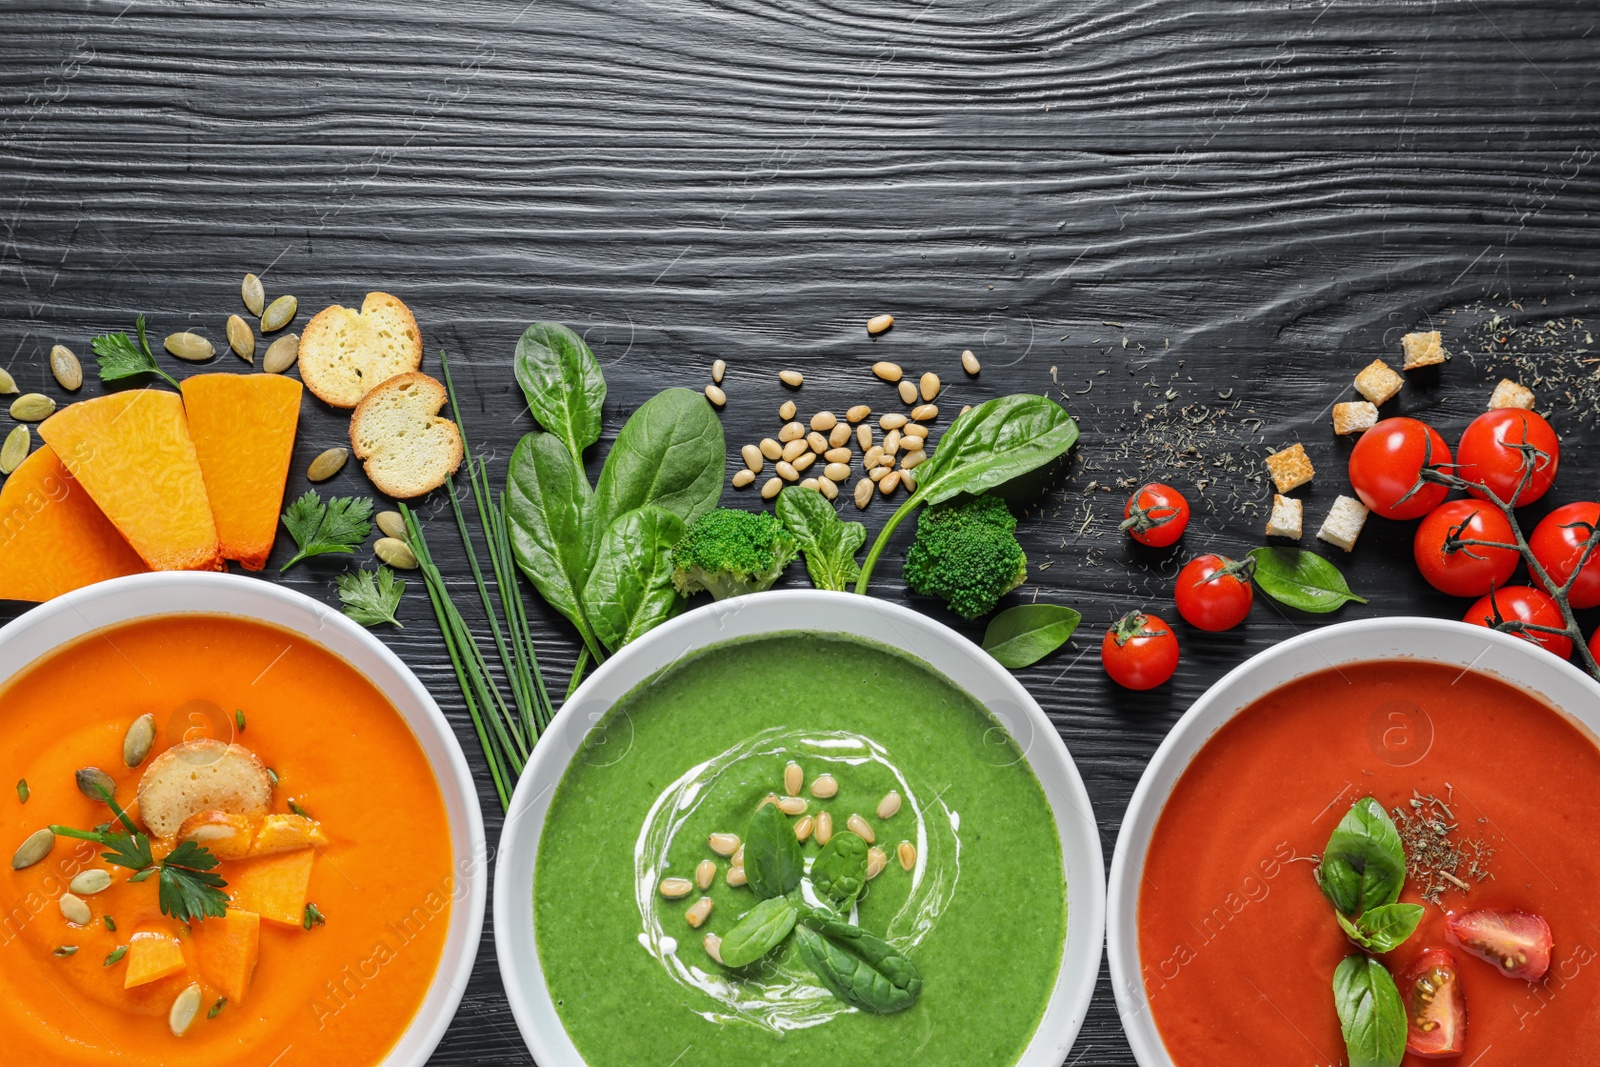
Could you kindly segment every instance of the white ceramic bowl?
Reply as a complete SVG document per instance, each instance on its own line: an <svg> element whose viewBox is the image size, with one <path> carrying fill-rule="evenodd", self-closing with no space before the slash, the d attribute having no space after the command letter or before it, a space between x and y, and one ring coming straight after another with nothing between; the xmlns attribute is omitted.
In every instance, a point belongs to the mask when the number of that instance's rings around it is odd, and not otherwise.
<svg viewBox="0 0 1600 1067"><path fill-rule="evenodd" d="M539 844L552 794L584 737L616 701L660 669L707 645L766 633L805 630L854 635L893 646L931 665L989 709L1018 743L1047 794L1059 832L1067 876L1068 926L1063 965L1039 1027L1018 1067L1057 1067L1064 1062L1082 1023L1097 978L1102 953L1104 910L1103 857L1089 799L1065 745L1038 705L1010 673L970 641L946 627L909 609L864 596L820 591L778 591L732 598L694 610L653 630L599 667L547 728L512 798L497 858L494 919L497 952L506 991L519 1027L539 1067L584 1067L584 1061L566 1033L544 982L533 932L532 886Z"/></svg>
<svg viewBox="0 0 1600 1067"><path fill-rule="evenodd" d="M1520 638L1461 622L1424 618L1396 617L1348 622L1301 634L1249 659L1217 682L1191 706L1159 747L1138 784L1126 814L1112 860L1109 885L1108 950L1111 978L1125 1032L1140 1067L1174 1067L1153 1020L1141 975L1137 928L1138 893L1150 841L1164 806L1183 773L1207 741L1238 712L1271 691L1311 672L1346 664L1387 659L1406 659L1446 664L1494 676L1543 698L1592 735L1600 735L1600 684L1580 670Z"/></svg>
<svg viewBox="0 0 1600 1067"><path fill-rule="evenodd" d="M256 579L218 573L162 572L119 578L76 590L32 609L0 629L0 677L7 677L54 649L108 626L150 616L196 612L240 616L298 632L352 665L384 693L412 729L434 772L447 812L453 846L454 900L441 960L424 1002L380 1067L420 1067L429 1060L459 1006L480 944L488 881L486 844L481 813L470 771L450 725L417 677L379 640L339 612L300 593Z"/></svg>

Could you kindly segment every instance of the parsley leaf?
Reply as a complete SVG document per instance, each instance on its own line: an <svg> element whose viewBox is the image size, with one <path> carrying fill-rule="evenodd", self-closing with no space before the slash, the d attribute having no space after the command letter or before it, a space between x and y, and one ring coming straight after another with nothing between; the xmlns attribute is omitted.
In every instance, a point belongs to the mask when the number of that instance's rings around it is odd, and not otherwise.
<svg viewBox="0 0 1600 1067"><path fill-rule="evenodd" d="M158 367L147 342L144 315L136 317L136 326L139 342L136 346L124 331L95 337L90 342L97 359L101 382L108 382L146 373L158 374L175 387L180 386L177 381Z"/></svg>
<svg viewBox="0 0 1600 1067"><path fill-rule="evenodd" d="M324 503L315 489L311 489L289 505L281 518L300 551L280 569L280 574L308 557L329 553L353 553L354 549L364 542L372 528L373 501L369 498L335 497Z"/></svg>
<svg viewBox="0 0 1600 1067"><path fill-rule="evenodd" d="M394 614L407 583L397 579L393 571L385 566L380 566L375 573L362 569L337 576L335 580L339 597L344 604L343 613L363 626L371 627L389 622L398 628L404 628Z"/></svg>

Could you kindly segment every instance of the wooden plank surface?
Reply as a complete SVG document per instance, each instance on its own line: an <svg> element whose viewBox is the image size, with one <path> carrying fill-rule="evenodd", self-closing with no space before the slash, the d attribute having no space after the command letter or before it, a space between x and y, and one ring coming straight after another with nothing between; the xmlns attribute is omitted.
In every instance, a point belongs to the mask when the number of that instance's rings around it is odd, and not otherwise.
<svg viewBox="0 0 1600 1067"><path fill-rule="evenodd" d="M516 336L535 319L561 320L584 333L606 367L608 442L629 412L664 384L704 385L712 358L726 358L730 444L773 431L780 366L804 371L803 408L890 400L865 369L881 357L944 376L948 407L1011 391L1049 392L1081 420L1083 444L1019 531L1036 568L1019 596L1072 604L1087 620L1073 647L1021 675L1060 730L1086 779L1109 855L1129 795L1156 744L1199 692L1250 654L1324 621L1259 605L1244 630L1214 637L1185 629L1180 677L1152 695L1121 693L1105 682L1095 654L1102 625L1134 606L1167 611L1179 555L1134 551L1114 526L1134 482L1163 475L1194 491L1198 516L1184 549L1240 553L1259 542L1269 495L1259 457L1302 439L1320 472L1304 495L1312 528L1341 489L1348 444L1331 438L1326 414L1361 365L1397 355L1400 333L1433 324L1457 358L1407 387L1397 410L1424 413L1454 437L1504 372L1533 381L1567 441L1561 499L1584 495L1600 471L1591 438L1600 399L1586 326L1600 260L1592 9L1553 3L882 3L485 3L184 4L28 0L7 4L0 62L0 360L24 388L56 393L44 357L60 341L88 359L88 337L147 313L154 334L192 328L219 340L246 269L301 300L302 316L382 287L415 309L430 355L448 349L496 475L529 421L508 367ZM1465 606L1428 590L1409 563L1409 528L1373 521L1351 559L1329 552L1373 602L1338 616L1459 615ZM466 1001L434 1063L527 1063L495 972L491 924ZM412 592L388 641L438 696L481 767L423 598ZM1132 1064L1104 979L1071 1063ZM303 490L305 463L344 435L344 417L308 398L290 492ZM529 594L545 669L563 678L577 649L569 630ZM283 582L329 602L339 559L298 567ZM457 545L437 536L445 570L465 594L468 574ZM869 341L861 324L880 310L897 316L891 333ZM976 381L958 371L963 347L984 360ZM904 599L892 561L878 592ZM977 636L931 602L909 601ZM353 467L335 487L366 491Z"/></svg>

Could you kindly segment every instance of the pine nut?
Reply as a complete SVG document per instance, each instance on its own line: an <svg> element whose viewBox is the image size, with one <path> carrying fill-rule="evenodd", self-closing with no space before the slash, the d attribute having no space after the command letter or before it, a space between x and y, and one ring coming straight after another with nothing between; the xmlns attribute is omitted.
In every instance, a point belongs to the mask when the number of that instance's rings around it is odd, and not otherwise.
<svg viewBox="0 0 1600 1067"><path fill-rule="evenodd" d="M878 466L885 454L885 450L883 446L875 445L867 450L863 458L863 468L869 471Z"/></svg>
<svg viewBox="0 0 1600 1067"><path fill-rule="evenodd" d="M675 877L665 879L660 883L659 890L663 897L669 899L680 899L688 895L694 888L693 883L687 879Z"/></svg>
<svg viewBox="0 0 1600 1067"><path fill-rule="evenodd" d="M803 375L799 372L792 369L781 371L779 375L781 381L786 385L792 387L798 387L802 385L803 381Z"/></svg>
<svg viewBox="0 0 1600 1067"><path fill-rule="evenodd" d="M725 879L727 884L731 887L739 887L747 884L747 875L746 868L740 864L729 868Z"/></svg>
<svg viewBox="0 0 1600 1067"><path fill-rule="evenodd" d="M763 499L769 500L775 498L784 486L780 477L771 477L763 486L761 490L761 495Z"/></svg>
<svg viewBox="0 0 1600 1067"><path fill-rule="evenodd" d="M912 871L916 865L917 851L914 844L904 839L897 847L897 856L903 869L908 872Z"/></svg>
<svg viewBox="0 0 1600 1067"><path fill-rule="evenodd" d="M886 436L883 445L883 451L885 455L893 456L897 454L902 437L901 431L897 430L890 430Z"/></svg>
<svg viewBox="0 0 1600 1067"><path fill-rule="evenodd" d="M900 473L900 484L908 493L915 492L917 488L916 479L911 471L902 470Z"/></svg>
<svg viewBox="0 0 1600 1067"><path fill-rule="evenodd" d="M808 450L808 444L802 437L790 441L783 447L780 458L790 462Z"/></svg>
<svg viewBox="0 0 1600 1067"><path fill-rule="evenodd" d="M866 876L869 881L881 874L887 865L887 856L881 848L871 847L868 852Z"/></svg>
<svg viewBox="0 0 1600 1067"><path fill-rule="evenodd" d="M937 418L938 412L937 406L932 404L923 404L913 409L911 415L913 419L920 422L933 420Z"/></svg>
<svg viewBox="0 0 1600 1067"><path fill-rule="evenodd" d="M809 805L804 798L796 796L780 797L776 803L780 811L789 816L796 816L805 814Z"/></svg>
<svg viewBox="0 0 1600 1067"><path fill-rule="evenodd" d="M714 904L712 898L703 896L688 909L685 915L686 920L692 928L698 928L704 924L711 914Z"/></svg>
<svg viewBox="0 0 1600 1067"><path fill-rule="evenodd" d="M848 447L837 447L830 449L824 453L823 458L830 463L841 463L848 464L853 457L853 453Z"/></svg>
<svg viewBox="0 0 1600 1067"><path fill-rule="evenodd" d="M972 409L972 405L969 404L962 407L962 408L958 415L964 415Z"/></svg>
<svg viewBox="0 0 1600 1067"><path fill-rule="evenodd" d="M838 422L837 418L831 411L819 411L810 418L810 426L812 430L825 432L831 430Z"/></svg>
<svg viewBox="0 0 1600 1067"><path fill-rule="evenodd" d="M890 413L881 417L879 421L880 428L885 431L902 428L907 424L908 420L904 414L894 413Z"/></svg>
<svg viewBox="0 0 1600 1067"><path fill-rule="evenodd" d="M832 838L833 832L832 816L826 811L822 811L816 818L815 837L820 845L826 846Z"/></svg>
<svg viewBox="0 0 1600 1067"><path fill-rule="evenodd" d="M830 479L837 482L849 479L852 470L848 464L835 462L827 464L824 474Z"/></svg>
<svg viewBox="0 0 1600 1067"><path fill-rule="evenodd" d="M731 479L731 483L734 488L743 488L752 484L755 481L756 473L748 469L744 469L735 473Z"/></svg>
<svg viewBox="0 0 1600 1067"><path fill-rule="evenodd" d="M925 450L919 448L908 451L900 460L900 465L902 469L908 471L923 462L927 457Z"/></svg>
<svg viewBox="0 0 1600 1067"><path fill-rule="evenodd" d="M839 492L838 486L834 481L827 478L819 480L819 489L830 502L836 500Z"/></svg>
<svg viewBox="0 0 1600 1067"><path fill-rule="evenodd" d="M864 510L871 501L874 487L874 483L868 478L862 478L856 484L853 498L858 509Z"/></svg>
<svg viewBox="0 0 1600 1067"><path fill-rule="evenodd" d="M806 469L815 461L816 457L814 452L806 451L796 458L791 465L796 472L802 471Z"/></svg>
<svg viewBox="0 0 1600 1067"><path fill-rule="evenodd" d="M743 867L745 864L745 847L742 843L733 854L730 862L732 867Z"/></svg>
<svg viewBox="0 0 1600 1067"><path fill-rule="evenodd" d="M847 424L840 423L835 425L828 435L828 443L833 447L845 446L851 438L852 432Z"/></svg>
<svg viewBox="0 0 1600 1067"><path fill-rule="evenodd" d="M939 394L941 387L941 383L937 374L930 372L921 375L919 385L919 392L922 400L929 402L933 401Z"/></svg>
<svg viewBox="0 0 1600 1067"><path fill-rule="evenodd" d="M880 802L876 810L878 818L882 820L890 819L901 810L902 802L900 794L895 790L891 790Z"/></svg>
<svg viewBox="0 0 1600 1067"><path fill-rule="evenodd" d="M811 786L811 794L815 797L821 799L828 799L838 794L838 781L833 775L825 773L816 777Z"/></svg>
<svg viewBox="0 0 1600 1067"><path fill-rule="evenodd" d="M741 840L737 834L719 832L710 834L708 841L710 849L716 854L726 857L734 855L741 848Z"/></svg>
<svg viewBox="0 0 1600 1067"><path fill-rule="evenodd" d="M709 401L719 408L725 406L727 399L726 395L723 389L714 384L708 384L705 388L704 392Z"/></svg>
<svg viewBox="0 0 1600 1067"><path fill-rule="evenodd" d="M880 465L867 470L867 476L873 484L881 482L890 473L890 468Z"/></svg>
<svg viewBox="0 0 1600 1067"><path fill-rule="evenodd" d="M846 418L849 423L858 423L867 418L871 413L871 409L869 405L862 404L853 406L849 408L846 414Z"/></svg>
<svg viewBox="0 0 1600 1067"><path fill-rule="evenodd" d="M857 426L856 437L859 445L863 451L872 447L873 441L873 433L870 426L864 423Z"/></svg>
<svg viewBox="0 0 1600 1067"><path fill-rule="evenodd" d="M722 939L715 934L706 934L702 943L705 951L718 965L722 963L721 951Z"/></svg>
<svg viewBox="0 0 1600 1067"><path fill-rule="evenodd" d="M776 804L779 798L776 793L769 792L758 806L758 809L768 804Z"/></svg>
<svg viewBox="0 0 1600 1067"><path fill-rule="evenodd" d="M903 376L903 372L900 366L891 362L881 361L874 364L871 369L874 375L887 382L894 383L899 382Z"/></svg>
<svg viewBox="0 0 1600 1067"><path fill-rule="evenodd" d="M811 816L807 815L797 821L794 828L797 840L803 843L811 837L815 827L815 819Z"/></svg>
<svg viewBox="0 0 1600 1067"><path fill-rule="evenodd" d="M961 363L964 370L969 376L975 376L979 374L981 369L980 361L970 349L964 350L961 354Z"/></svg>
<svg viewBox="0 0 1600 1067"><path fill-rule="evenodd" d="M765 438L760 443L758 447L762 455L769 460L776 460L782 457L783 445L772 438Z"/></svg>
<svg viewBox="0 0 1600 1067"><path fill-rule="evenodd" d="M867 329L869 335L877 335L889 329L894 323L893 315L883 314L875 316L868 320Z"/></svg>
<svg viewBox="0 0 1600 1067"><path fill-rule="evenodd" d="M813 452L821 453L826 451L830 446L827 438L821 432L813 431L806 435L806 440L808 445Z"/></svg>
<svg viewBox="0 0 1600 1067"><path fill-rule="evenodd" d="M902 435L902 442L908 449L924 447L925 440L928 433L928 427L918 424L911 424L903 428ZM912 444L913 438L917 442Z"/></svg>
<svg viewBox="0 0 1600 1067"><path fill-rule="evenodd" d="M784 775L784 784L785 792L790 796L799 796L805 780L803 770L797 762L791 761L786 764Z"/></svg>
<svg viewBox="0 0 1600 1067"><path fill-rule="evenodd" d="M703 891L708 890L713 883L717 872L717 867L715 862L709 859L704 859L697 865L694 880L697 887Z"/></svg>
<svg viewBox="0 0 1600 1067"><path fill-rule="evenodd" d="M799 487L816 491L820 491L819 484L819 479L815 477L809 477L802 480L798 483Z"/></svg>
<svg viewBox="0 0 1600 1067"><path fill-rule="evenodd" d="M797 469L789 462L781 460L775 466L775 471L779 478L785 481L794 482L798 480L799 476Z"/></svg>
<svg viewBox="0 0 1600 1067"><path fill-rule="evenodd" d="M898 393L902 401L908 405L913 404L917 401L918 393L916 385L908 380L902 380L898 386Z"/></svg>
<svg viewBox="0 0 1600 1067"><path fill-rule="evenodd" d="M781 419L786 422L794 419L796 412L796 405L791 401L785 401L778 410Z"/></svg>
<svg viewBox="0 0 1600 1067"><path fill-rule="evenodd" d="M88 903L73 893L63 893L57 902L63 917L70 923L81 926L87 926L94 920Z"/></svg>
<svg viewBox="0 0 1600 1067"><path fill-rule="evenodd" d="M725 361L721 359L716 359L712 365L712 374L713 382L719 384L723 381L726 369L726 365Z"/></svg>
<svg viewBox="0 0 1600 1067"><path fill-rule="evenodd" d="M899 486L902 472L895 470L890 470L877 482L879 492L886 496L891 495Z"/></svg>
<svg viewBox="0 0 1600 1067"><path fill-rule="evenodd" d="M785 424L778 433L778 440L783 443L787 443L801 439L805 436L805 429L800 423L791 421Z"/></svg>
<svg viewBox="0 0 1600 1067"><path fill-rule="evenodd" d="M861 837L870 844L875 843L875 834L864 818L857 813L852 813L847 820L847 829Z"/></svg>
<svg viewBox="0 0 1600 1067"><path fill-rule="evenodd" d="M747 468L752 472L760 473L764 466L764 458L759 447L753 444L747 444L741 447L741 454Z"/></svg>

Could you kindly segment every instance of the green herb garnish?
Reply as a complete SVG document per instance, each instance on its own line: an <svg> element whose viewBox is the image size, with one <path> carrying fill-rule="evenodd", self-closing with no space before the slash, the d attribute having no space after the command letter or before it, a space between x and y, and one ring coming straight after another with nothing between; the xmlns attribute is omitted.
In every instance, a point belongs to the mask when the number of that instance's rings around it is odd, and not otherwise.
<svg viewBox="0 0 1600 1067"><path fill-rule="evenodd" d="M802 850L790 822L774 803L762 803L751 820L744 839L745 865L749 886L756 895L764 899L785 896L795 890L805 872Z"/></svg>
<svg viewBox="0 0 1600 1067"><path fill-rule="evenodd" d="M175 387L179 387L178 381L158 367L147 341L144 315L136 317L137 346L124 331L95 337L91 341L91 348L96 356L101 382L108 382L147 373L157 374Z"/></svg>
<svg viewBox="0 0 1600 1067"><path fill-rule="evenodd" d="M1366 911L1395 903L1398 899L1406 874L1405 854L1398 831L1381 804L1369 797L1358 801L1344 817L1331 836L1316 872L1317 881L1323 892L1339 911L1352 919Z"/></svg>
<svg viewBox="0 0 1600 1067"><path fill-rule="evenodd" d="M1026 604L1014 606L996 615L989 623L982 641L982 647L1004 666L1013 670L1029 666L1055 651L1070 640L1081 620L1080 612L1067 607L1050 604Z"/></svg>
<svg viewBox="0 0 1600 1067"><path fill-rule="evenodd" d="M305 930L309 931L315 926L324 926L327 920L315 903L308 903L305 908L302 924Z"/></svg>
<svg viewBox="0 0 1600 1067"><path fill-rule="evenodd" d="M1274 547L1259 547L1249 552L1248 557L1254 561L1253 579L1258 587L1271 598L1287 606L1310 613L1329 613L1350 602L1366 604L1367 600L1353 593L1343 576L1333 564L1317 554L1301 549Z"/></svg>
<svg viewBox="0 0 1600 1067"><path fill-rule="evenodd" d="M813 861L809 874L817 894L842 911L847 912L866 887L869 846L865 840L853 832L842 831L836 832Z"/></svg>
<svg viewBox="0 0 1600 1067"><path fill-rule="evenodd" d="M225 996L218 999L208 1011L206 1016L208 1020L215 1019L228 1004L228 1000Z"/></svg>
<svg viewBox="0 0 1600 1067"><path fill-rule="evenodd" d="M305 559L318 555L332 553L351 553L364 542L371 531L374 506L372 498L334 497L324 503L315 489L311 489L289 505L282 516L283 523L297 545L298 551L280 570L280 574Z"/></svg>
<svg viewBox="0 0 1600 1067"><path fill-rule="evenodd" d="M1407 1028L1405 1009L1392 975L1378 960L1358 955L1348 957L1338 965L1333 982L1335 1002L1348 1054L1349 1067L1398 1067L1405 1055Z"/></svg>
<svg viewBox="0 0 1600 1067"><path fill-rule="evenodd" d="M768 954L787 938L796 925L798 913L787 897L780 896L762 900L741 918L722 941L719 954L724 965L736 969L750 965Z"/></svg>
<svg viewBox="0 0 1600 1067"><path fill-rule="evenodd" d="M793 485L780 491L775 507L776 515L799 543L813 588L843 592L859 577L860 567L854 558L866 541L866 527L858 522L845 522L840 518L834 505L816 491Z"/></svg>
<svg viewBox="0 0 1600 1067"><path fill-rule="evenodd" d="M111 915L107 914L102 917L105 928L110 932L116 932L117 928L117 924Z"/></svg>
<svg viewBox="0 0 1600 1067"><path fill-rule="evenodd" d="M389 567L380 565L375 573L362 569L337 576L335 581L339 598L344 604L343 613L361 625L371 627L385 623L403 628L395 613L406 585Z"/></svg>
<svg viewBox="0 0 1600 1067"><path fill-rule="evenodd" d="M16 785L16 790L20 803L26 804L31 794L31 791L26 779L19 779Z"/></svg>
<svg viewBox="0 0 1600 1067"><path fill-rule="evenodd" d="M807 912L795 931L801 958L835 997L864 1011L880 1014L896 1013L911 1007L919 998L923 980L918 969L887 942L850 923L814 912Z"/></svg>
<svg viewBox="0 0 1600 1067"><path fill-rule="evenodd" d="M122 961L128 952L128 946L119 946L104 958L103 967L109 968Z"/></svg>
<svg viewBox="0 0 1600 1067"><path fill-rule="evenodd" d="M237 729L242 732L246 729L246 715L242 708L236 708L234 715L235 724Z"/></svg>
<svg viewBox="0 0 1600 1067"><path fill-rule="evenodd" d="M272 767L267 767L266 772L272 787L275 788L279 785L280 778L277 772Z"/></svg>
<svg viewBox="0 0 1600 1067"><path fill-rule="evenodd" d="M293 814L309 819L311 818L306 809L299 804L295 799L291 798L287 800L287 805Z"/></svg>
<svg viewBox="0 0 1600 1067"><path fill-rule="evenodd" d="M69 957L75 954L79 951L79 947L75 945L65 945L57 947L52 954L59 958L64 958Z"/></svg>

